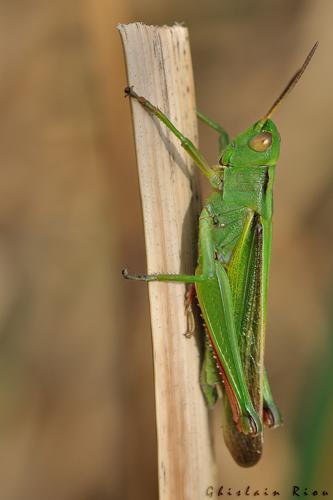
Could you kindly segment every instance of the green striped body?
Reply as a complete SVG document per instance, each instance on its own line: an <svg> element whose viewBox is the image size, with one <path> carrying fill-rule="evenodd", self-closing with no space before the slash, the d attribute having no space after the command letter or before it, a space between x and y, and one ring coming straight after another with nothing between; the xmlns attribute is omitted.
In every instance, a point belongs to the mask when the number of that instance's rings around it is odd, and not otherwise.
<svg viewBox="0 0 333 500"><path fill-rule="evenodd" d="M207 200L200 216L199 260L196 274L211 276L207 282L196 283L197 296L205 323L208 338L206 355L201 378L203 389L209 403L214 404L218 391L212 392L212 386L223 383L224 405L224 434L226 442L236 461L242 465L252 465L260 459L262 448L262 422L273 414L273 425L278 425L279 415L274 404L264 413L264 346L266 319L268 278L272 236L273 189L275 166L270 160L271 165L225 166L223 170L223 184L221 190L213 193ZM223 281L225 298L218 282ZM271 121L268 128L276 128ZM278 142L279 136L275 134ZM278 155L278 143L276 149Z"/></svg>

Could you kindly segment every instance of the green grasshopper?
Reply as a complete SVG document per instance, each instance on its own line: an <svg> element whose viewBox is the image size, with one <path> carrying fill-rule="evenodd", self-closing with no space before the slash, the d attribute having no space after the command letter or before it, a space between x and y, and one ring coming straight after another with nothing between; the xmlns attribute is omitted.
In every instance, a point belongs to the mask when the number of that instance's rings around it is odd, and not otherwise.
<svg viewBox="0 0 333 500"><path fill-rule="evenodd" d="M125 89L125 94L137 100L148 111L164 123L171 132L180 140L181 144L208 179L214 190L205 203L199 218L199 256L195 275L168 274L130 275L125 268L123 274L126 279L190 283L194 285L206 331L206 341L200 380L203 392L209 407L213 407L221 394L223 402L223 431L226 444L237 463L244 466L254 465L262 455L263 423L273 428L281 425L281 416L272 396L264 366L264 344L266 320L268 280L270 262L272 235L273 189L276 164L280 150L280 136L276 126L270 118L278 105L294 87L304 72L317 47L318 41L310 51L303 64L265 115L230 142L224 128L198 112L198 118L219 133L220 156L219 165L211 167L200 152L170 121L159 109L143 97L137 95L130 86Z"/></svg>

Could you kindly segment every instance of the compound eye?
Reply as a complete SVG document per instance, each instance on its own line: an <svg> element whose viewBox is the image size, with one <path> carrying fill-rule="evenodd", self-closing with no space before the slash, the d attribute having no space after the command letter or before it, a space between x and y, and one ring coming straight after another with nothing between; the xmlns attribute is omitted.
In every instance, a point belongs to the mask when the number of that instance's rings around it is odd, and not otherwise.
<svg viewBox="0 0 333 500"><path fill-rule="evenodd" d="M251 149L257 152L264 152L271 146L272 142L272 134L269 132L262 132L256 136L251 139L248 144Z"/></svg>

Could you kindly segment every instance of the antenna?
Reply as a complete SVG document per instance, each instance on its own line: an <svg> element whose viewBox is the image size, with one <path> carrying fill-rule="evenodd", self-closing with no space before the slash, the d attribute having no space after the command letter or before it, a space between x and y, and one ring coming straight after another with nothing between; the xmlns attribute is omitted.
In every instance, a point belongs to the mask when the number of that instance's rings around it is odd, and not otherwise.
<svg viewBox="0 0 333 500"><path fill-rule="evenodd" d="M302 66L294 75L285 88L273 104L269 110L259 122L262 126L271 116L275 110L281 102L292 90L300 79L308 65L316 50L319 42L317 41L312 48L308 54Z"/></svg>

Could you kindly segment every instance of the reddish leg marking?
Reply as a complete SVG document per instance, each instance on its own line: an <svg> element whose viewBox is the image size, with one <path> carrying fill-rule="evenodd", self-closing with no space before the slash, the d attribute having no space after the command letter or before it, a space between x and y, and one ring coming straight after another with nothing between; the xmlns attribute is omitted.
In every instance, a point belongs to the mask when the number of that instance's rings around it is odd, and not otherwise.
<svg viewBox="0 0 333 500"><path fill-rule="evenodd" d="M185 302L185 313L187 317L187 330L185 334L183 335L188 339L192 337L195 331L195 321L192 306L196 293L195 285L191 284L186 293Z"/></svg>

